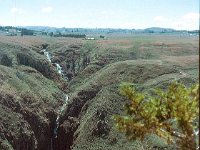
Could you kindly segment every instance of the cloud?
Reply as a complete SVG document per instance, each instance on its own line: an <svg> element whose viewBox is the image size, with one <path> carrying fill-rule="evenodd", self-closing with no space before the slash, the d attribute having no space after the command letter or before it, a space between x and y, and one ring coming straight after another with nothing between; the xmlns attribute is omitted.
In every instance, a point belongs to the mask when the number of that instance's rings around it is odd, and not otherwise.
<svg viewBox="0 0 200 150"><path fill-rule="evenodd" d="M199 18L200 20L199 15L198 13L188 13L184 15L172 23L173 26L177 29L184 29L191 30L198 29L199 27Z"/></svg>
<svg viewBox="0 0 200 150"><path fill-rule="evenodd" d="M175 22L172 24L175 29L182 30L194 30L198 29L198 23L196 24L189 22L188 22L179 21Z"/></svg>
<svg viewBox="0 0 200 150"><path fill-rule="evenodd" d="M184 20L197 21L198 21L200 17L199 18L199 13L187 13L189 14L185 14L183 17Z"/></svg>
<svg viewBox="0 0 200 150"><path fill-rule="evenodd" d="M53 9L51 6L47 6L47 7L42 8L42 12L45 13L50 13L54 10Z"/></svg>
<svg viewBox="0 0 200 150"><path fill-rule="evenodd" d="M23 14L23 10L19 8L14 7L12 8L11 8L10 12L13 14Z"/></svg>
<svg viewBox="0 0 200 150"><path fill-rule="evenodd" d="M159 15L160 16L155 16L153 19L154 22L153 23L157 25L155 26L168 27L180 30L194 30L199 28L199 22L200 16L199 18L199 13L191 12L188 13L186 13L181 16L177 17L179 16L174 17L176 16L171 17L171 18Z"/></svg>

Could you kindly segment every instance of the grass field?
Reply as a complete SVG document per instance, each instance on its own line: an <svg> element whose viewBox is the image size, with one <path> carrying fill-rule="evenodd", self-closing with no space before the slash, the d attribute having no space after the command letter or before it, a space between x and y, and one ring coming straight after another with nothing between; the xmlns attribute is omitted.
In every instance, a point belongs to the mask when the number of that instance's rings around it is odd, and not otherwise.
<svg viewBox="0 0 200 150"><path fill-rule="evenodd" d="M2 127L0 125L0 131L6 134L6 140L0 140L4 145L16 147L10 139L20 139L21 135L19 126L25 121L27 134L28 138L33 134L34 140L38 142L41 147L44 142L48 147L51 137L46 137L46 142L42 141L37 127L38 125L49 136L52 132L52 127L55 122L57 111L62 103L63 94L67 93L70 97L69 105L62 116L58 130L58 135L56 147L59 149L64 146L75 150L86 149L96 150L103 149L109 150L114 149L120 149L124 150L131 149L156 149L152 147L174 149L173 145L168 145L161 139L153 135L147 137L145 141L140 141L128 142L123 134L119 133L116 129L112 118L113 114L124 114L123 109L123 105L128 101L119 94L119 85L123 82L129 82L135 84L138 90L145 92L149 92L152 88L159 87L165 89L168 84L174 80L181 82L187 86L189 86L199 81L199 41L198 37L183 36L176 34L135 34L131 35L108 35L106 39L89 40L73 38L60 38L41 36L15 36L11 37L5 36L0 36L0 92L1 90L0 98L9 97L8 102L4 101L0 103L1 112L0 116L4 123ZM52 61L60 64L63 68L65 72L74 72L73 80L67 81L63 80L56 71L56 67L47 60L42 51L44 45L47 45L47 50L53 56ZM97 124L101 119L97 114L105 111L106 128L108 128L109 132L103 130L101 134L96 134ZM35 124L28 119L25 112L28 110L29 114L28 118L36 118L37 124ZM7 124L16 124L17 128L14 128L10 125L8 129L6 127ZM24 63L20 64L18 58L19 53ZM16 111L18 101L20 104L20 111ZM12 64L7 66L6 60L11 60ZM16 118L11 121L5 117L10 115L10 118ZM70 143L68 139L72 139L73 143ZM4 55L9 56L3 58ZM11 102L14 98L15 102Z"/></svg>

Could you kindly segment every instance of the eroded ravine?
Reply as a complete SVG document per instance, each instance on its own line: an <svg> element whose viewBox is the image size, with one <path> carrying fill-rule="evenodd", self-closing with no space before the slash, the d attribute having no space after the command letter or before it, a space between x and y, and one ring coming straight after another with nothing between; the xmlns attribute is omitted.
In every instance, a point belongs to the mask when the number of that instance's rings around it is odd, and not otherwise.
<svg viewBox="0 0 200 150"><path fill-rule="evenodd" d="M66 93L65 98L65 102L64 103L59 110L56 120L56 124L54 128L54 132L53 130L54 134L54 137L57 138L57 132L60 122L60 118L64 110L65 110L69 100L69 97Z"/></svg>
<svg viewBox="0 0 200 150"><path fill-rule="evenodd" d="M58 139L58 130L60 123L60 119L63 113L63 112L66 108L69 101L69 96L68 94L64 94L64 96L63 105L59 108L55 122L55 124L53 128L53 133L51 139L51 150L58 149L59 147L58 142L59 144L57 137ZM62 68L59 63L53 63L51 62L51 58L54 57L45 49L41 50L43 51L45 56L46 56L48 61L54 65L55 67L56 65L56 69L60 76L65 80L67 80L67 78L64 74L63 72L64 72ZM70 147L69 145L68 147Z"/></svg>

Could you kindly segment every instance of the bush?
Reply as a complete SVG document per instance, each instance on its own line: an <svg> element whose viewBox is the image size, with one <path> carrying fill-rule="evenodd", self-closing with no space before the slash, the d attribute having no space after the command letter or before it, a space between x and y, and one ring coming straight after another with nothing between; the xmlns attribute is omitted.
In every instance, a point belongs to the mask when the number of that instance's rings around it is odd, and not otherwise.
<svg viewBox="0 0 200 150"><path fill-rule="evenodd" d="M190 149L192 150L197 148L197 144L195 129L198 129L197 125L194 124L198 122L197 121L199 112L199 84L193 86L187 89L184 85L174 82L168 86L167 92L159 89L154 90L154 95L152 96L142 93L136 92L134 88L129 84L125 84L121 86L120 93L129 99L131 103L125 104L126 116L122 116L118 115L114 116L115 121L118 129L126 134L127 138L131 140L138 139L143 139L148 134L155 134L165 139L170 143L172 142L176 143L183 150Z"/></svg>
<svg viewBox="0 0 200 150"><path fill-rule="evenodd" d="M10 58L5 54L1 55L0 56L0 64L3 65L8 66L12 66L12 58Z"/></svg>

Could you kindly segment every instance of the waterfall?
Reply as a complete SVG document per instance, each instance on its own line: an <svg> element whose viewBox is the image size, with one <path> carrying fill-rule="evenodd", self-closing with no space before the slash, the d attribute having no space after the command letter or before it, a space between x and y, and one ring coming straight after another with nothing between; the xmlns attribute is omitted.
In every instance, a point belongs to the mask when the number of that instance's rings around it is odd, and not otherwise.
<svg viewBox="0 0 200 150"><path fill-rule="evenodd" d="M65 101L61 108L60 109L58 113L58 115L56 119L56 127L54 129L54 135L56 139L57 137L57 130L59 126L60 121L60 117L65 109L67 105L69 100L69 97L66 93L65 97Z"/></svg>
<svg viewBox="0 0 200 150"><path fill-rule="evenodd" d="M65 93L65 98L64 103L59 110L58 113L56 120L56 124L54 130L53 129L54 138L57 138L57 131L59 126L60 120L60 118L64 110L65 110L69 100L69 96L66 94ZM56 68L58 72L61 76L62 77L65 79L66 79L68 78L64 75L63 71L64 72L61 66L59 65L61 64L55 63L56 67ZM51 62L51 58L54 56L51 56L49 52L45 49L43 49L43 52L44 54L47 58L49 62Z"/></svg>
<svg viewBox="0 0 200 150"><path fill-rule="evenodd" d="M197 145L196 149L199 150L199 129L198 128L195 130L194 131L195 138Z"/></svg>
<svg viewBox="0 0 200 150"><path fill-rule="evenodd" d="M47 58L49 62L51 62L51 58L52 58L49 52L46 51L46 49L43 49L44 54Z"/></svg>
<svg viewBox="0 0 200 150"><path fill-rule="evenodd" d="M63 75L63 71L61 66L57 63L55 63L57 70L60 75Z"/></svg>

